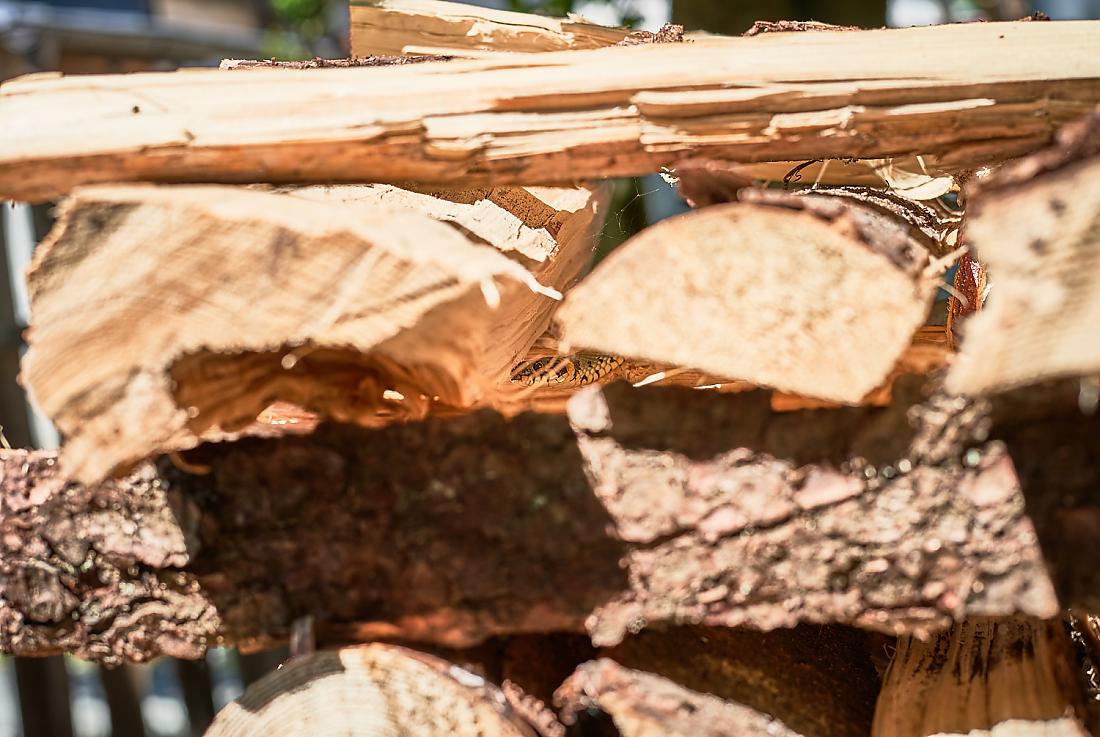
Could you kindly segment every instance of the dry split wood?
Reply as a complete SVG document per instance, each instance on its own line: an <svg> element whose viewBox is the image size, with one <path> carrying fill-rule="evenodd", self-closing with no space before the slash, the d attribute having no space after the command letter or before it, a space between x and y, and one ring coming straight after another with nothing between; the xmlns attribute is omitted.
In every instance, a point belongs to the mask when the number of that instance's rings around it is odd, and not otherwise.
<svg viewBox="0 0 1100 737"><path fill-rule="evenodd" d="M432 48L462 55L475 51L538 52L605 47L622 41L630 32L624 29L600 26L577 18L561 19L436 0L354 0L350 3L351 49L353 56L362 57L374 55L416 53Z"/></svg>
<svg viewBox="0 0 1100 737"><path fill-rule="evenodd" d="M1084 707L1073 667L1067 634L1061 620L1042 621L1028 618L970 618L925 641L907 636L901 637L886 676L876 709L873 737L889 737L1089 737L1083 723Z"/></svg>
<svg viewBox="0 0 1100 737"><path fill-rule="evenodd" d="M971 199L972 214L968 216L967 237L989 274L990 298L984 309L964 323L961 353L947 380L953 391L972 393L996 391L1062 376L1079 376L1100 373L1100 342L1097 338L1100 321L1100 112L1062 130L1056 146L1005 167L980 186Z"/></svg>
<svg viewBox="0 0 1100 737"><path fill-rule="evenodd" d="M240 430L276 399L288 401L327 417L366 424L424 415L432 404L466 408L486 396L547 326L557 290L569 285L587 262L602 215L602 195L586 189L513 189L452 193L452 199L383 187L305 191L295 197L223 187L132 187L84 189L65 205L58 225L38 253L30 277L32 324L23 375L36 400L65 436L67 469L78 478L90 482L151 455L194 446L202 436Z"/></svg>
<svg viewBox="0 0 1100 737"><path fill-rule="evenodd" d="M404 737L439 737L443 735L490 737L535 737L535 732L513 712L499 688L475 674L439 658L397 646L376 644L313 654L293 660L254 684L237 700L224 708L206 733L206 737L373 737L392 734Z"/></svg>
<svg viewBox="0 0 1100 737"><path fill-rule="evenodd" d="M1100 101L1100 61L1094 51L1100 21L1048 23L993 23L840 33L766 34L758 37L522 55L502 54L490 59L369 68L253 71L246 75L206 71L91 77L38 76L7 82L0 91L0 197L33 200L55 197L82 183L131 181L306 182L571 182L588 178L649 173L694 154L756 162L919 154L940 155L941 166L965 168L1026 153L1046 144L1059 124L1083 113Z"/></svg>
<svg viewBox="0 0 1100 737"><path fill-rule="evenodd" d="M900 219L839 198L755 191L752 202L711 207L649 227L611 255L568 296L555 318L570 349L587 349L699 369L713 376L730 377L816 398L856 404L882 384L927 316L936 285L922 274L936 241Z"/></svg>

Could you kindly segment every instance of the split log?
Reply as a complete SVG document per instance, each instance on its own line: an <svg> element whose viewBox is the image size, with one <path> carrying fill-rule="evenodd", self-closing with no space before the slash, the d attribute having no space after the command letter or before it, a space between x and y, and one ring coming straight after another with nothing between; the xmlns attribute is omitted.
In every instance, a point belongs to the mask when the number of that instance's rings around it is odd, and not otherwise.
<svg viewBox="0 0 1100 737"><path fill-rule="evenodd" d="M606 47L617 44L683 41L682 26L669 26L655 34L594 25L574 16L562 19L437 0L353 0L350 7L352 60L288 62L231 60L222 62L222 68L273 65L310 69L326 65L377 65L382 59L377 55L414 54L418 56L386 56L386 63L458 57L474 58L492 52L527 52ZM917 194L929 191L930 179L936 179L940 188L950 176L928 176L938 168L934 159L876 160L832 159L819 162L782 162L736 165L749 179L779 181L795 169L803 181L837 185L892 186ZM837 30L836 26L806 24L798 30ZM707 36L712 43L717 37Z"/></svg>
<svg viewBox="0 0 1100 737"><path fill-rule="evenodd" d="M953 391L972 393L995 391L1062 376L1076 376L1100 373L1100 341L1096 340L1100 314L1100 112L1062 130L1056 146L1003 168L980 185L971 199L972 214L968 215L967 236L989 274L992 296L985 308L965 323L959 360L949 373L948 383Z"/></svg>
<svg viewBox="0 0 1100 737"><path fill-rule="evenodd" d="M751 202L713 207L659 223L643 231L603 261L589 277L571 291L555 318L568 347L674 364L825 400L857 403L883 383L928 315L937 283L922 273L939 242L907 222L840 198L753 190Z"/></svg>
<svg viewBox="0 0 1100 737"><path fill-rule="evenodd" d="M721 737L728 735L751 737L811 737L789 730L778 720L745 706L685 688L668 679L641 671L625 668L606 658L584 664L559 692L568 723L587 725L601 714L611 718L614 730L592 731L597 734L614 734L623 737Z"/></svg>
<svg viewBox="0 0 1100 737"><path fill-rule="evenodd" d="M593 25L576 16L562 19L437 0L352 0L350 7L351 60L291 62L224 60L221 68L272 65L309 68L327 65L378 64L382 58L407 61L461 57L474 58L492 52L527 52L606 47L634 43L684 41L683 26L670 25L655 34ZM893 186L914 193L929 191L929 180L950 181L950 177L928 176L937 169L934 160L928 159L880 160L831 159L819 162L782 162L736 165L748 178L781 182L792 170L798 170L805 181L838 185ZM806 23L794 30L806 31L860 30L856 28ZM414 56L377 56L392 54L418 54ZM719 39L711 35L706 37L711 43Z"/></svg>
<svg viewBox="0 0 1100 737"><path fill-rule="evenodd" d="M793 185L857 186L887 189L914 200L926 200L941 196L954 188L954 178L929 157L910 157L895 159L834 159L743 164L717 159L690 159L677 163L670 173L677 179L678 189L691 207L698 207L736 200L736 190L756 182L782 183L786 186Z"/></svg>
<svg viewBox="0 0 1100 737"><path fill-rule="evenodd" d="M305 191L294 197L222 187L128 187L83 189L64 206L58 224L38 252L29 277L33 322L23 376L38 403L65 436L67 469L78 478L91 482L151 455L193 447L202 437L239 431L275 400L288 401L324 416L366 424L425 415L430 406L468 407L490 393L548 324L556 291L570 284L589 260L605 202L598 189L503 189L426 195L384 187Z"/></svg>
<svg viewBox="0 0 1100 737"><path fill-rule="evenodd" d="M711 394L679 388L592 387L575 396L567 419L530 413L507 420L490 411L373 429L322 424L312 434L204 445L186 455L194 476L163 462L119 481L85 487L61 481L52 454L5 453L0 544L0 650L21 655L65 650L99 660L145 659L161 652L195 658L215 642L260 649L286 637L295 618L312 614L320 642L396 638L464 648L494 635L551 631L588 632L595 644L610 645L651 625L690 623L770 629L806 622L846 622L894 633L923 633L970 614L1056 615L1058 607L1012 465L1028 470L1024 485L1050 497L1097 492L1091 481L1100 453L1070 460L1050 451L1050 436L1010 457L1003 442L979 440L988 420L981 408L950 397L923 400L918 381L900 381L889 409L859 408L772 414L767 393ZM1095 566L1067 555L1071 581L1094 585ZM1064 602L1085 600L1091 590L1070 590Z"/></svg>
<svg viewBox="0 0 1100 737"><path fill-rule="evenodd" d="M1082 721L1084 708L1076 678L1067 635L1061 620L1041 621L1026 618L994 619L968 619L925 642L908 636L900 637L876 707L873 737L1089 737Z"/></svg>
<svg viewBox="0 0 1100 737"><path fill-rule="evenodd" d="M534 731L511 710L500 690L480 677L442 659L393 645L376 644L318 653L293 660L250 687L239 699L224 708L206 733L207 737L276 737L306 735L321 737L370 737L399 734L405 737L436 737L443 735L466 737L534 737Z"/></svg>
<svg viewBox="0 0 1100 737"><path fill-rule="evenodd" d="M577 18L561 19L438 0L352 0L349 7L351 48L353 57L415 53L455 53L462 55L471 51L543 52L573 49L593 49L612 45L625 39L630 32L625 29L600 26Z"/></svg>
<svg viewBox="0 0 1100 737"><path fill-rule="evenodd" d="M37 75L0 86L0 197L29 200L51 199L82 183L134 181L271 182L571 182L587 178L651 173L692 155L759 161L889 157L913 154L940 155L942 166L965 168L1024 154L1046 144L1058 125L1080 115L1100 101L1100 60L1093 51L1100 21L1048 23L988 23L842 33L803 33L524 55L502 54L490 59L369 68L252 71L245 75L210 71L62 78Z"/></svg>
<svg viewBox="0 0 1100 737"><path fill-rule="evenodd" d="M870 658L866 633L837 626L802 626L793 629L762 633L739 629L705 628L678 628L662 632L645 632L604 653L605 660L583 664L557 694L565 722L575 721L585 707L595 706L611 716L622 737L656 734L828 737L862 737L869 734L879 681ZM702 708L679 709L681 700Z"/></svg>

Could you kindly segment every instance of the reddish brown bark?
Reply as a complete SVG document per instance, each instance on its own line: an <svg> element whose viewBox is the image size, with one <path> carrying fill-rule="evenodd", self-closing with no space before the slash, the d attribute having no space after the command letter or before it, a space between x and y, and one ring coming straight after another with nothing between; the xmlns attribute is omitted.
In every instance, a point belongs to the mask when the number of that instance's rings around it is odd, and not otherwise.
<svg viewBox="0 0 1100 737"><path fill-rule="evenodd" d="M195 658L211 643L232 641L254 648L285 638L295 617L314 615L321 642L386 637L463 647L497 634L553 630L586 631L601 645L654 624L684 622L774 628L804 622L847 622L894 632L921 632L966 614L1054 614L1058 609L1012 464L1022 470L1023 487L1068 602L1095 599L1100 579L1074 556L1100 518L1096 418L1081 418L1069 438L1035 428L1061 404L1003 409L1007 418L990 441L987 407L945 397L926 398L919 381L900 382L893 406L774 414L765 392L718 396L685 389L632 390L618 385L577 395L565 417L524 415L509 421L489 412L372 430L323 424L313 435L209 445L187 456L190 463L211 468L206 476L191 476L166 463L90 489L60 481L48 454L13 452L4 455L0 525L0 650L25 655L65 650L101 660L143 659L162 653Z"/></svg>

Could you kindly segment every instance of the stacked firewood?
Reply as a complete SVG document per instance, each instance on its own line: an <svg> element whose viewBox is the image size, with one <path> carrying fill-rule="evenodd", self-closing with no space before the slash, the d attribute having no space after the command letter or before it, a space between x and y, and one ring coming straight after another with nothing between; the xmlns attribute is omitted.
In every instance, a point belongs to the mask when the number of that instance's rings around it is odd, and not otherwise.
<svg viewBox="0 0 1100 737"><path fill-rule="evenodd" d="M57 223L27 274L33 313L21 378L65 439L61 453L14 450L0 454L0 651L23 656L67 652L110 665L165 655L196 659L218 644L255 650L291 640L294 658L222 711L210 735L767 735L913 737L937 734L1084 735L1099 725L1100 493L1100 22L1019 22L865 31L786 23L745 38L641 33L424 0L352 0L352 61L226 62L220 70L90 77L31 76L0 86L0 198L60 201ZM587 273L611 200L604 178L659 172L675 183L694 211L642 230Z"/></svg>

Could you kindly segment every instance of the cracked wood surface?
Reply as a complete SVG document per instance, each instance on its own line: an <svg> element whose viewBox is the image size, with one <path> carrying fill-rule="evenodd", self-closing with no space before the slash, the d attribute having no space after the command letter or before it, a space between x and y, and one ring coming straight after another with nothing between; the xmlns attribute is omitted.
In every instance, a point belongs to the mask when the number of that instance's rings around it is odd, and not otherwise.
<svg viewBox="0 0 1100 737"><path fill-rule="evenodd" d="M938 236L919 229L895 212L884 213L850 198L811 194L803 195L754 189L741 191L742 202L707 207L648 227L613 252L568 294L553 318L567 347L699 369L712 376L733 378L813 398L857 404L883 384L927 316L937 285L922 272L940 248Z"/></svg>
<svg viewBox="0 0 1100 737"><path fill-rule="evenodd" d="M925 641L906 636L899 638L876 708L872 737L1087 737L1091 733L1084 727L1085 709L1074 668L1069 639L1061 619L1042 621L1024 617L998 619L977 617L965 620Z"/></svg>
<svg viewBox="0 0 1100 737"><path fill-rule="evenodd" d="M162 652L194 658L215 642L260 647L285 637L295 617L314 615L322 642L393 638L467 647L496 634L558 630L588 633L596 644L609 645L651 625L680 622L768 629L806 622L844 622L891 632L923 633L970 614L1056 615L1058 605L1025 503L1027 497L1066 602L1089 601L1100 585L1062 541L1081 547L1095 513L1096 455L1053 433L1025 439L1011 422L991 440L985 404L923 396L919 381L899 381L891 407L772 413L766 392L714 396L687 389L589 388L575 398L565 417L527 414L508 420L490 412L375 429L323 424L310 435L207 445L188 454L187 462L207 475L191 476L166 463L145 466L122 481L87 487L61 481L51 453L4 452L0 527L0 650L19 655L64 650L100 660L144 659ZM1082 418L1079 433L1096 439L1095 418ZM1070 497L1079 508L1065 517Z"/></svg>
<svg viewBox="0 0 1100 737"><path fill-rule="evenodd" d="M618 43L630 35L627 29L601 26L577 18L563 19L436 0L353 0L349 4L351 53L356 57L390 54L421 53L426 49L433 48L460 55L472 51L537 52L600 48Z"/></svg>
<svg viewBox="0 0 1100 737"><path fill-rule="evenodd" d="M968 215L967 236L988 274L991 300L962 326L962 342L958 360L947 377L948 386L954 391L973 394L999 391L1056 377L1100 374L1100 342L1097 338L1097 326L1100 321L1100 111L1060 130L1056 145L1005 166L977 184Z"/></svg>
<svg viewBox="0 0 1100 737"><path fill-rule="evenodd" d="M606 200L601 188L501 188L424 193L389 186L317 187L282 193L220 186L128 186L85 188L64 203L57 224L37 252L28 278L32 315L22 379L66 440L65 470L89 484L153 455L189 448L212 435L239 432L275 400L290 402L325 417L368 425L423 417L434 407L463 408L488 402L513 365L547 328L559 291L572 284L591 257Z"/></svg>
<svg viewBox="0 0 1100 737"><path fill-rule="evenodd" d="M124 181L281 182L383 181L532 183L651 173L690 156L710 156L746 162L937 155L940 167L968 168L1026 153L1047 144L1059 124L1085 113L1100 100L1100 61L1094 51L1100 21L964 24L840 33L764 34L756 37L557 52L371 68L252 71L233 75L216 70L87 77L29 76L0 86L0 197L27 200L51 199L83 183Z"/></svg>
<svg viewBox="0 0 1100 737"><path fill-rule="evenodd" d="M292 660L249 687L245 693L220 712L205 737L296 737L303 734L321 737L377 737L384 734L405 737L535 737L535 732L511 707L498 686L441 658L401 647L377 643L333 651L317 652Z"/></svg>

